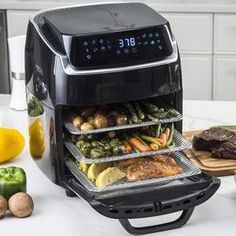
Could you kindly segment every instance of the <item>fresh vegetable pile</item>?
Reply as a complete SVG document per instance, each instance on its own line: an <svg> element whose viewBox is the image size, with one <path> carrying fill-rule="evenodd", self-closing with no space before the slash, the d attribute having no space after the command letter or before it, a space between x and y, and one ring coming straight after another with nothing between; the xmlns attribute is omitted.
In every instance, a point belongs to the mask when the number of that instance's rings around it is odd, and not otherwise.
<svg viewBox="0 0 236 236"><path fill-rule="evenodd" d="M23 218L21 217L26 217L32 214L34 206L33 201L30 195L26 193L26 175L23 169L18 167L11 166L11 167L4 168L0 168L0 218L2 218L6 213L7 209L9 209L10 213L15 216L18 217Z"/></svg>
<svg viewBox="0 0 236 236"><path fill-rule="evenodd" d="M147 152L156 151L160 149L172 148L175 144L173 138L174 128L174 124L168 125L160 125L149 127L144 127L137 129L133 129L122 131L122 130L114 132L114 131L109 132L100 134L95 134L81 135L78 137L73 136L72 140L76 145L83 155L90 158L95 159L107 157L123 155L132 153Z"/></svg>
<svg viewBox="0 0 236 236"><path fill-rule="evenodd" d="M74 127L82 131L86 131L95 129L108 128L106 127L120 126L130 124L139 124L143 122L150 121L157 123L162 119L167 118L172 118L178 116L178 113L171 110L165 110L164 108L160 108L154 104L147 102L134 102L130 103L120 104L102 106L96 107L95 106L82 109L79 113L79 115L74 114L69 117Z"/></svg>

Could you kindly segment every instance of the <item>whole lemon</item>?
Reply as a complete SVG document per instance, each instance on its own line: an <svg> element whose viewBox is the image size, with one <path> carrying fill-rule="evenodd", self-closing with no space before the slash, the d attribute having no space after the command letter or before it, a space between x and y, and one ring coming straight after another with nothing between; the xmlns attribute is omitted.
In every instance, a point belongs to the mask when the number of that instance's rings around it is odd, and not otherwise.
<svg viewBox="0 0 236 236"><path fill-rule="evenodd" d="M14 129L4 128L0 128L0 163L13 159L16 157L23 151L25 143L25 140L23 136L18 130Z"/></svg>
<svg viewBox="0 0 236 236"><path fill-rule="evenodd" d="M30 146L30 152L32 156L32 157L37 158L41 158L45 150L45 144L44 135L44 131L42 122L38 119L31 124L29 128Z"/></svg>

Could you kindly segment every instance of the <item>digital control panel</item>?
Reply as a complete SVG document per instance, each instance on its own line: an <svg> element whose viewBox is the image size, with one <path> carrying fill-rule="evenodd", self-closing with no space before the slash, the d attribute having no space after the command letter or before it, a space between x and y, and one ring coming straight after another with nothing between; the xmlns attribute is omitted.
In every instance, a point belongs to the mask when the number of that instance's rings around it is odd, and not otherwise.
<svg viewBox="0 0 236 236"><path fill-rule="evenodd" d="M136 64L142 62L148 62L161 60L163 58L168 56L172 54L173 49L171 43L168 33L165 27L156 27L152 28L115 33L111 33L102 35L94 35L72 38L71 50L70 59L72 64L76 67L85 67L118 66L124 64Z"/></svg>

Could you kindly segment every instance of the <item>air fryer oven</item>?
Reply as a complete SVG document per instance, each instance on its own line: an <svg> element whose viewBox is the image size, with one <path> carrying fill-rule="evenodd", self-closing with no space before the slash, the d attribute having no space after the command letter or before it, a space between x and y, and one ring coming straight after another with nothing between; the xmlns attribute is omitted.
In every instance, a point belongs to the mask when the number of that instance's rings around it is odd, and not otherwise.
<svg viewBox="0 0 236 236"><path fill-rule="evenodd" d="M139 3L117 3L59 8L45 11L39 13L31 19L28 26L25 52L26 76L26 84L29 120L30 152L35 162L48 178L65 189L68 196L79 196L87 202L102 215L119 220L122 226L129 232L135 234L141 234L173 229L184 225L192 214L194 207L209 199L216 191L220 184L219 179L200 172L185 156L182 150L192 146L181 136L182 130L182 86L181 67L178 49L168 21L146 5ZM151 180L133 184L115 185L103 190L96 189L75 166L73 161L83 159L71 143L66 142L66 138L71 135L78 136L83 134L66 121L69 114L84 107L121 104L134 101L142 101L149 102L175 110L179 115L174 119L161 121L162 123L175 122L175 131L176 147L165 151L172 152L178 163L183 166L185 172L181 175L172 178ZM181 215L177 220L159 225L136 228L131 225L128 219L147 217L171 213L181 211ZM90 133L121 129L129 129L149 125L154 125L154 121L149 123L90 131ZM88 163L94 162L85 158ZM127 158L135 157L128 154Z"/></svg>

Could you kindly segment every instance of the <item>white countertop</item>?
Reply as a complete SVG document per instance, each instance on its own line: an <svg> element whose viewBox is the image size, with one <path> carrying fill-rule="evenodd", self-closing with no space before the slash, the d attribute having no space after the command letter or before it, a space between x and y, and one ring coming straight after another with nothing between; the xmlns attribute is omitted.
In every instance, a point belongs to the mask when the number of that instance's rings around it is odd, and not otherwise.
<svg viewBox="0 0 236 236"><path fill-rule="evenodd" d="M35 210L31 217L20 219L11 216L7 216L0 221L0 234L5 235L44 236L49 234L59 236L83 236L92 235L100 236L111 235L116 236L129 235L121 226L117 220L107 218L99 214L83 201L78 198L70 198L66 197L65 192L62 188L50 182L40 171L33 162L29 155L28 144L19 158L12 162L5 165L14 165L23 167L27 174L28 184L28 191L33 197L35 204ZM227 233L227 236L235 236L236 210L236 186L233 176L221 177L222 182L221 187L213 197L202 205L196 207L188 223L179 229L154 234L161 236L167 236L171 235L180 236L207 236L212 235L217 236L221 236ZM222 124L236 124L236 102L189 101L184 101L184 130L208 128L210 126ZM0 95L0 126L9 127L14 127L18 129L27 137L26 112L19 112L8 109L9 96L5 95ZM163 216L150 219L142 219L140 223L153 223L157 224Z"/></svg>
<svg viewBox="0 0 236 236"><path fill-rule="evenodd" d="M236 13L236 0L139 0L139 2L143 2L156 7L154 8L161 12L202 12L225 13ZM38 10L42 9L62 6L67 5L72 5L84 3L98 3L94 0L67 0L69 1L63 0L0 0L0 9L11 9L34 10ZM115 2L129 2L136 1L138 0L119 0ZM115 1L109 0L104 0L100 2L113 2Z"/></svg>

